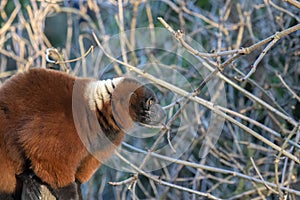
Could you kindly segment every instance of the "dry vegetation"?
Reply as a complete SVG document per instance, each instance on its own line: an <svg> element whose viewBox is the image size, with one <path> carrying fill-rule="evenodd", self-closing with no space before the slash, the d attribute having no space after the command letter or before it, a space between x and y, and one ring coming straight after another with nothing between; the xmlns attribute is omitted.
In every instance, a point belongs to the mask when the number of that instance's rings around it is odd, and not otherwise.
<svg viewBox="0 0 300 200"><path fill-rule="evenodd" d="M34 67L45 67L66 70L78 76L104 78L117 76L127 73L134 77L143 77L156 85L155 89L167 114L166 122L149 132L150 138L145 133L138 137L129 134L119 151L107 166L103 166L89 182L83 186L83 192L86 199L249 199L300 198L300 131L299 127L300 109L300 2L295 0L272 0L180 1L163 0L151 1L97 1L25 0L1 0L0 5L0 85L9 77L18 72ZM60 63L50 63L46 61L46 50L52 47L56 48L60 55L52 51L51 59ZM80 58L71 62L62 61ZM93 46L93 51L88 51Z"/></svg>

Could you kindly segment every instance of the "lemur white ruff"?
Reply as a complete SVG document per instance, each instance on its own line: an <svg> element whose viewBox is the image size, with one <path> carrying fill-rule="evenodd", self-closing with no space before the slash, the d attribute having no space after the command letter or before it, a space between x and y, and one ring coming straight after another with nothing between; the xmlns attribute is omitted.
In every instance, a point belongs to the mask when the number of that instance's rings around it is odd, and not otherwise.
<svg viewBox="0 0 300 200"><path fill-rule="evenodd" d="M5 82L0 89L0 199L19 199L17 177L29 169L42 181L48 185L58 199L81 199L80 184L87 181L102 163L92 155L83 143L78 133L78 125L74 123L72 103L77 102L79 109L76 116L82 118L79 128L81 130L91 130L94 125L86 116L88 111L94 113L97 124L101 129L101 133L87 132L83 134L104 134L108 142L103 146L92 150L104 160L110 157L114 150L121 142L125 134L123 130L129 130L133 125L132 121L148 124L155 124L163 118L163 112L157 102L154 92L133 79L127 78L119 78L103 81L79 78L58 71L43 69L32 69L27 72L19 73ZM77 95L72 94L76 83ZM111 98L116 102L113 109ZM121 106L127 101L127 106ZM113 114L114 109L117 115Z"/></svg>

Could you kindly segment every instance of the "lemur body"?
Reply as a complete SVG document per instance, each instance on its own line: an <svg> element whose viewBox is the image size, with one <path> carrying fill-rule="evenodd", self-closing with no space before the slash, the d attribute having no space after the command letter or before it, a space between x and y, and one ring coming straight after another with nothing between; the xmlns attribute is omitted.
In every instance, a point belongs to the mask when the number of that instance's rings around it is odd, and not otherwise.
<svg viewBox="0 0 300 200"><path fill-rule="evenodd" d="M76 182L82 183L88 181L104 160L109 158L116 148L121 142L125 134L124 130L130 129L133 125L133 121L138 122L152 124L160 120L162 116L162 109L155 103L156 97L152 91L135 80L127 78L120 78L104 81L99 81L74 77L61 72L43 69L34 69L19 74L6 81L0 90L0 199L13 199L17 186L17 181L16 177L24 172L29 167L38 178L49 185L59 199L81 199ZM87 147L87 141L91 138L100 138L92 136L100 136L106 141L100 141L100 146Z"/></svg>

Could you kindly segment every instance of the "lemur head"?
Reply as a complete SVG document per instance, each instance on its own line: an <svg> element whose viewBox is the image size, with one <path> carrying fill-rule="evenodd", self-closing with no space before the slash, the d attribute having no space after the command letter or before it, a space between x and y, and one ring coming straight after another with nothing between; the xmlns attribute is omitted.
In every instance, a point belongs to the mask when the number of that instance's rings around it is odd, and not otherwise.
<svg viewBox="0 0 300 200"><path fill-rule="evenodd" d="M143 85L139 87L131 94L130 101L129 109L131 117L135 122L139 122L139 123L152 125L159 124L165 115L164 111L158 103L157 97L156 96L154 92L150 89Z"/></svg>
<svg viewBox="0 0 300 200"><path fill-rule="evenodd" d="M92 91L88 93L91 94L90 105L95 108L98 120L102 129L106 127L118 131L118 129L127 130L133 128L134 122L143 124L154 125L160 124L165 115L163 109L159 105L155 93L150 89L136 80L131 78L121 77L101 81L93 82L91 86Z"/></svg>
<svg viewBox="0 0 300 200"><path fill-rule="evenodd" d="M117 84L117 85L112 96L112 106L115 107L118 112L121 116L126 118L126 113L130 115L128 117L135 122L143 124L154 125L161 123L163 118L164 118L165 114L163 110L159 104L156 96L154 92L150 89L136 80L129 78L123 78L121 82ZM119 112L121 110L124 112Z"/></svg>

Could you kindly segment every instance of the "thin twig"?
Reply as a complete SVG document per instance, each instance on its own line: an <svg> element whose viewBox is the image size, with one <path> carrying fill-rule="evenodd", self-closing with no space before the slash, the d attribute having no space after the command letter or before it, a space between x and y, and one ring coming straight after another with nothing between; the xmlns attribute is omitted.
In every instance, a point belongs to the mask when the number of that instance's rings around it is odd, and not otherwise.
<svg viewBox="0 0 300 200"><path fill-rule="evenodd" d="M133 175L133 176L129 178L119 182L109 182L110 185L114 186L118 186L130 183L135 181L139 178L138 177L137 175Z"/></svg>
<svg viewBox="0 0 300 200"><path fill-rule="evenodd" d="M91 46L82 56L74 59L68 60L64 60L62 55L60 54L56 48L50 48L46 49L46 60L51 63L58 64L62 64L63 68L64 71L69 72L70 68L69 70L64 64L78 61L84 59L92 50L93 52L94 46ZM49 56L52 56L55 60L50 59Z"/></svg>
<svg viewBox="0 0 300 200"><path fill-rule="evenodd" d="M278 194L278 192L270 187L270 186L267 185L266 182L262 176L254 161L252 157L250 157L250 160L255 170L259 176L266 188L276 194Z"/></svg>
<svg viewBox="0 0 300 200"><path fill-rule="evenodd" d="M255 61L254 63L251 67L251 69L247 75L240 79L236 78L240 81L244 81L250 77L253 73L255 73L256 70L258 65L269 50L278 42L280 38L279 36L275 34L274 38L265 48L259 56Z"/></svg>
<svg viewBox="0 0 300 200"><path fill-rule="evenodd" d="M126 35L124 31L125 30L124 27L124 20L123 7L122 0L118 0L118 18L117 18L119 23L118 24L120 31L120 45L122 56L123 59L126 64L128 61L126 51L125 45Z"/></svg>
<svg viewBox="0 0 300 200"><path fill-rule="evenodd" d="M280 80L282 83L292 95L292 97L297 99L298 102L300 102L300 98L287 84L284 80L279 72L277 72L276 75Z"/></svg>

